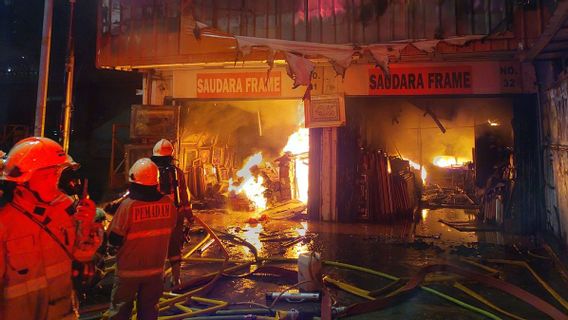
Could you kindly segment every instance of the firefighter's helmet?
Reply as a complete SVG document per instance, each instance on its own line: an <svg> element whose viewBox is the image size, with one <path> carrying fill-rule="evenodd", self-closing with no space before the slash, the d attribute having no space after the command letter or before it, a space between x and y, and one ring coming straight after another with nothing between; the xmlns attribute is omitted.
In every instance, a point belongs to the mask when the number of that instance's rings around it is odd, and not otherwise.
<svg viewBox="0 0 568 320"><path fill-rule="evenodd" d="M148 158L141 158L135 162L132 166L129 171L129 181L138 184L148 186L154 186L158 185L159 181L159 172L158 168L153 161Z"/></svg>
<svg viewBox="0 0 568 320"><path fill-rule="evenodd" d="M153 149L153 156L161 157L172 156L174 152L174 148L172 144L169 140L165 139L160 139L155 145Z"/></svg>
<svg viewBox="0 0 568 320"><path fill-rule="evenodd" d="M54 168L64 168L69 167L78 168L79 166L63 149L58 143L48 138L40 137L31 137L22 140L15 144L8 154L5 160L0 179L17 183L23 183L29 181L34 172L41 169Z"/></svg>

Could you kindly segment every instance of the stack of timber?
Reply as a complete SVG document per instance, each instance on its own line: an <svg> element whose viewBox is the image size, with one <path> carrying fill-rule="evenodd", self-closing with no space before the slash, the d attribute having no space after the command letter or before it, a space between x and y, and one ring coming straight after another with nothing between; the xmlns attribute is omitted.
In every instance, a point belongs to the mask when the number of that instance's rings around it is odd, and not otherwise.
<svg viewBox="0 0 568 320"><path fill-rule="evenodd" d="M414 173L410 171L408 163L401 159L394 159L392 162L396 166L395 170L391 167L391 161L386 153L380 150L373 152L367 152L363 154L364 167L366 169L364 182L367 184L366 188L368 195L367 205L369 216L369 220L378 222L381 221L394 221L399 219L412 217L412 213L416 205L415 186L415 178Z"/></svg>

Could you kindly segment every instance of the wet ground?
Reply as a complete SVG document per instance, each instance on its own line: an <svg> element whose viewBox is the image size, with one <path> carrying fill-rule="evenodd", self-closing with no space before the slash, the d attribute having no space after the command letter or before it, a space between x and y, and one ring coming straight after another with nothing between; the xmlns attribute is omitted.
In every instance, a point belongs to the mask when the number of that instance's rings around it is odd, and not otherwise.
<svg viewBox="0 0 568 320"><path fill-rule="evenodd" d="M215 229L225 231L245 239L258 250L258 256L262 258L280 257L297 258L300 252L319 251L323 260L337 261L365 267L399 277L410 277L422 267L433 263L451 263L470 270L487 274L488 271L462 261L467 258L500 271L501 279L517 285L547 301L558 309L568 313L531 275L527 270L517 266L488 262L487 259L506 259L527 261L534 270L564 299L568 298L567 284L557 271L546 252L526 239L504 234L498 231L472 232L461 232L438 221L474 221L474 213L459 209L424 209L415 221L388 225L372 224L346 224L289 220L285 221L270 219L253 224L247 223L250 213L241 213L218 211L198 213L200 218ZM486 317L458 306L422 290L418 290L416 294L404 302L381 311L352 317L354 319L481 319ZM455 287L456 280L502 308L525 319L547 319L544 315L530 306L497 290L445 274L438 274L427 277L427 285L446 294L493 313L504 320L508 317L478 302ZM255 275L244 278L221 278L207 297L235 303L253 302L266 305L265 292L280 292L295 283L297 279L282 279ZM390 280L358 272L343 270L332 267L323 267L324 274L366 290L375 290L390 284ZM183 264L183 280L188 281L206 273L218 270L220 264L192 260ZM224 241L232 259L249 260L254 258L251 249ZM365 300L333 287L330 292L339 307ZM280 303L276 306L281 310L299 309L309 314L319 314L319 304L306 304ZM214 244L202 254L194 253L193 258L222 258L221 249ZM296 263L284 263L278 265L291 270L297 270ZM195 234L189 247L198 242L203 235ZM294 243L298 236L304 236L300 242ZM530 253L526 249L533 244Z"/></svg>

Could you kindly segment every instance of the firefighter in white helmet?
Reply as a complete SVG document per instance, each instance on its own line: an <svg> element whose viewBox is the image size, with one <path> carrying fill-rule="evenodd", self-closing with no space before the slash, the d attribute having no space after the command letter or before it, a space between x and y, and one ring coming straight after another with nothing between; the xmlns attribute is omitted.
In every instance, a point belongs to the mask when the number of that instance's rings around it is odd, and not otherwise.
<svg viewBox="0 0 568 320"><path fill-rule="evenodd" d="M72 276L72 261L89 262L100 243L98 226L93 221L95 213L95 205L90 199L83 199L77 203L58 189L58 181L64 168L79 166L67 155L59 144L47 138L33 137L19 141L10 151L5 161L1 177L4 184L11 184L7 202L0 210L0 319L77 319L77 312L73 309Z"/></svg>
<svg viewBox="0 0 568 320"><path fill-rule="evenodd" d="M171 277L172 286L177 289L181 284L181 253L186 237L184 230L185 219L187 221L186 228L188 231L190 225L193 221L193 216L190 195L182 170L173 164L174 147L170 141L166 139L162 139L154 145L152 160L159 168L160 172L160 191L164 194L168 195L172 198L177 209L177 222L170 241L168 252L168 259L170 263L172 272Z"/></svg>
<svg viewBox="0 0 568 320"><path fill-rule="evenodd" d="M104 318L109 319L130 319L134 300L137 299L137 318L145 320L150 319L157 319L158 313L157 305L162 294L163 288L163 275L169 239L176 222L176 212L172 200L158 191L159 172L157 167L149 158L142 158L135 162L129 172L129 195L119 206L108 229L109 234L108 238L111 254L116 253L117 261L117 266L111 298L111 305Z"/></svg>

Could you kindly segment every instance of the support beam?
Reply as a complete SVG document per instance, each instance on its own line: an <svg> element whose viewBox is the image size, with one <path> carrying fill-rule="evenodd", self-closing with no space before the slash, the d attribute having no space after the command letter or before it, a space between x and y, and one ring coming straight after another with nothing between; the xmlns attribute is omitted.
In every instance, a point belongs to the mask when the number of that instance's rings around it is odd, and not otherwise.
<svg viewBox="0 0 568 320"><path fill-rule="evenodd" d="M37 96L34 130L34 136L44 136L45 127L46 109L48 82L49 73L50 53L51 43L52 23L54 0L45 0L44 5L43 30L41 49Z"/></svg>
<svg viewBox="0 0 568 320"><path fill-rule="evenodd" d="M560 0L554 13L550 19L548 24L543 32L538 39L531 48L527 51L520 54L520 60L523 62L528 62L534 60L549 43L560 29L561 29L568 18L568 0Z"/></svg>

